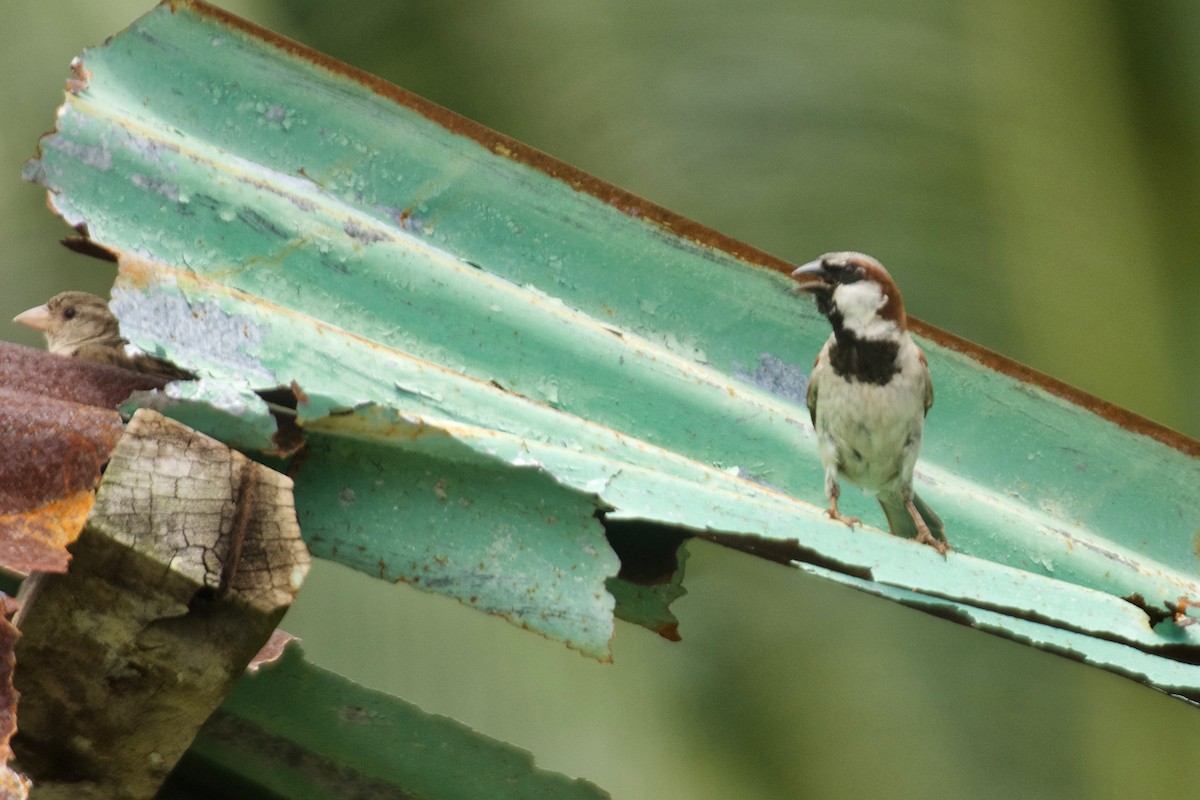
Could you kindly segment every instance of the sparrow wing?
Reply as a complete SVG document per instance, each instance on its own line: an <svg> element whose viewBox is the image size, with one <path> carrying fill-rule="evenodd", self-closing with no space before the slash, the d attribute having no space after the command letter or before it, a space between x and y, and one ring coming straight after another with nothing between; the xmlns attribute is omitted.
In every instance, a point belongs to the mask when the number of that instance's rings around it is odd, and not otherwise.
<svg viewBox="0 0 1200 800"><path fill-rule="evenodd" d="M920 363L923 370L923 374L925 386L924 397L924 410L926 416L932 406L934 399L934 393L932 380L928 365L923 351L918 350Z"/></svg>
<svg viewBox="0 0 1200 800"><path fill-rule="evenodd" d="M123 368L171 380L195 380L195 375L169 362L139 351L130 352L127 342L122 339L120 345L90 343L80 347L72 354L75 358Z"/></svg>
<svg viewBox="0 0 1200 800"><path fill-rule="evenodd" d="M821 355L819 355L815 362L807 383L806 400L806 404L810 412L810 419L815 427L816 418L818 391L817 371L821 360Z"/></svg>
<svg viewBox="0 0 1200 800"><path fill-rule="evenodd" d="M72 357L83 360L129 369L135 369L122 345L88 343L80 346L71 353Z"/></svg>
<svg viewBox="0 0 1200 800"><path fill-rule="evenodd" d="M196 380L196 375L170 362L145 353L139 353L130 357L132 368L137 371L172 380Z"/></svg>

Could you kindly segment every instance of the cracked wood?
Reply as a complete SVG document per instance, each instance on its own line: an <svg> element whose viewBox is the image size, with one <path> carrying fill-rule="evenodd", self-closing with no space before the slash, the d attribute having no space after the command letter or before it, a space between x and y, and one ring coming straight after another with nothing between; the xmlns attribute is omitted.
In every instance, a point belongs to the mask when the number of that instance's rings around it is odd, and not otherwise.
<svg viewBox="0 0 1200 800"><path fill-rule="evenodd" d="M64 797L152 797L199 729L268 638L295 595L310 562L296 520L289 479L154 411L137 412L113 453L83 533L71 548L73 560L67 575L34 574L22 588L16 685L21 694L20 731L13 744L20 762L49 798L58 786Z"/></svg>

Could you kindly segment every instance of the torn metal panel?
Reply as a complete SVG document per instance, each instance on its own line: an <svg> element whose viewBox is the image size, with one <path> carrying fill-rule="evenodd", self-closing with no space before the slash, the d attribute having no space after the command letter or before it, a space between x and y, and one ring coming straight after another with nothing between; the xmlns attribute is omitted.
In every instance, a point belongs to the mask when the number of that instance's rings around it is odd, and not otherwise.
<svg viewBox="0 0 1200 800"><path fill-rule="evenodd" d="M206 380L171 383L159 390L133 393L121 406L122 412L132 414L137 408L150 408L195 429L204 431L234 448L247 452L269 453L277 449L276 439L279 427L267 403L247 385L239 385L232 381L215 382Z"/></svg>
<svg viewBox="0 0 1200 800"><path fill-rule="evenodd" d="M79 534L92 504L101 468L124 428L117 412L60 401L51 398L0 389L0 562L6 569L23 574L33 571L65 571L68 559L66 547Z"/></svg>
<svg viewBox="0 0 1200 800"><path fill-rule="evenodd" d="M1200 648L1200 630L1174 627L1165 633L1154 631L1144 609L1116 596L958 553L943 559L932 551L870 528L850 529L825 519L822 509L733 476L577 420L571 436L550 442L415 414L398 415L378 407L363 407L353 412L308 420L301 406L302 422L309 431L348 436L466 464L499 462L518 467L536 466L585 497L594 496L614 520L648 520L706 533L709 538L734 546L739 536L772 540L806 560L836 565L839 570L887 584L1015 614L1107 638L1116 638L1147 649ZM1186 578L1164 570L1131 571L1127 579L1166 602L1187 586ZM559 429L569 421L558 418Z"/></svg>
<svg viewBox="0 0 1200 800"><path fill-rule="evenodd" d="M419 588L449 595L475 608L504 617L521 626L562 641L588 655L607 661L614 601L605 588L605 580L617 573L618 564L594 515L595 500L560 487L542 471L533 468L513 469L502 463L420 455L386 441L354 440L310 431L303 467L296 476L298 511L303 533L314 555L333 559L385 580L407 582Z"/></svg>
<svg viewBox="0 0 1200 800"><path fill-rule="evenodd" d="M621 560L621 569L617 576L607 581L607 588L617 601L614 613L617 618L640 625L671 641L679 641L678 620L669 608L672 603L687 593L683 585L687 555L687 536L676 529L639 523L622 523L604 520L606 536Z"/></svg>
<svg viewBox="0 0 1200 800"><path fill-rule="evenodd" d="M272 49L243 26L232 28L201 6L179 3L174 14L156 13L139 24L156 41L195 55L197 66L137 76L135 53L95 50L84 59L93 75L77 106L90 113L93 102L124 103L122 81L137 81L140 96L152 93L173 128L161 134L139 108L128 108L138 126L129 150L154 154L142 160L149 175L157 162L184 191L151 191L126 199L148 213L173 212L218 222L225 253L196 247L194 236L168 231L157 240L161 257L287 305L299 304L328 319L361 310L359 333L594 418L624 430L651 424L655 442L748 473L775 486L816 500L821 483L804 462L783 470L779 454L796 440L754 427L755 417L724 419L719 430L741 427L737 453L686 414L660 413L654 381L613 367L613 356L589 360L583 377L570 349L563 355L555 345L591 334L572 324L556 331L551 322L493 301L497 275L512 287L533 287L551 300L597 321L596 329L639 334L669 354L736 374L756 364L808 365L827 332L808 305L793 297L781 263L695 226L472 125L359 74ZM1177 449L1152 447L1053 395L1080 396L1048 381L1013 380L1014 365L925 327L936 340L927 349L940 391L925 448L925 460L985 486L993 486L1168 563L1196 563L1187 536L1166 535L1188 506L1175 500L1196 483L1197 467L1186 439L1157 432ZM1054 489L1050 476L1079 471L1106 481L1115 451L1144 453L1164 481L1135 519L1131 492L1094 494ZM1022 558L986 531L964 524L955 537L959 547L997 561ZM79 147L110 153L97 170L117 160L122 129L105 139L78 130ZM186 186L210 166L222 177L219 194ZM211 118L194 114L196 97L216 102ZM326 293L307 290L312 276L331 276ZM310 229L296 232L293 211L314 216ZM1066 446L1049 446L1080 425L1087 431ZM1053 552L1018 565L1031 570L1058 559ZM227 167L214 166L214 151L238 155ZM1141 432L1154 432L1113 411L1108 416ZM970 430L970 437L938 437L941 428ZM470 265L482 265L478 287L468 282ZM86 116L61 120L90 129ZM353 291L350 283L369 284L371 292ZM1139 537L1142 526L1165 533ZM980 368L980 359L1007 372Z"/></svg>
<svg viewBox="0 0 1200 800"><path fill-rule="evenodd" d="M916 476L919 492L941 513L957 552L947 558L878 532L884 520L868 499L847 491L842 504L868 522L854 531L823 518L822 476L803 399L804 372L829 331L808 304L794 296L784 263L664 211L431 105L197 2L179 1L153 11L107 45L86 52L53 132L27 174L47 186L54 209L120 258L116 310L136 343L238 388L299 387L298 423L371 501L360 512L339 501L338 479L302 460L296 476L325 498L309 507L320 536L352 537L326 554L394 578L439 571L435 552L397 572L396 556L424 545L406 531L430 529L430 507L396 502L372 483L435 462L442 474L480 477L470 497L495 515L458 521L444 535L474 548L527 511L504 503L509 487L541 486L564 530L579 531L599 508L607 519L670 526L780 560L797 560L878 585L885 596L928 609L933 598L992 626L1021 639L1024 624L1059 629L1081 648L1091 640L1117 672L1147 655L1198 661L1200 633L1168 621L1179 597L1200 598L1200 558L1193 543L1200 521L1200 446L917 322L939 391ZM488 607L520 621L531 617L498 581ZM266 424L262 407L250 404L237 414L251 430ZM551 634L597 647L578 622ZM370 478L364 453L383 459L385 473ZM538 558L576 537L545 538ZM465 571L441 583L461 595ZM229 422L196 419L231 437Z"/></svg>

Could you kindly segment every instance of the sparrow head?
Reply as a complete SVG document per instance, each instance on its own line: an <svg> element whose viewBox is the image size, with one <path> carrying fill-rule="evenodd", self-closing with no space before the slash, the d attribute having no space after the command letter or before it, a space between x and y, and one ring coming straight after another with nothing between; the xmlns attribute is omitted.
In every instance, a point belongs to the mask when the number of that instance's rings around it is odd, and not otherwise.
<svg viewBox="0 0 1200 800"><path fill-rule="evenodd" d="M44 333L51 353L70 356L84 344L110 344L118 346L125 343L120 334L118 321L102 298L85 292L71 291L58 294L42 305L27 310L16 316L13 321Z"/></svg>
<svg viewBox="0 0 1200 800"><path fill-rule="evenodd" d="M797 268L791 274L802 290L815 295L818 311L828 318L836 331L849 330L861 339L879 339L906 329L906 315L899 290L886 269L874 258L858 252L832 252Z"/></svg>

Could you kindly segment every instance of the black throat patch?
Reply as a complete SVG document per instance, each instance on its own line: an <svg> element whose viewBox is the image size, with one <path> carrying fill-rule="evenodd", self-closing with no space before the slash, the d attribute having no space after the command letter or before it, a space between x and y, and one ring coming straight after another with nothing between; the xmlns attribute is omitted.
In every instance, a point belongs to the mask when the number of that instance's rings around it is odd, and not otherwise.
<svg viewBox="0 0 1200 800"><path fill-rule="evenodd" d="M897 362L899 342L892 340L861 340L855 333L844 326L842 313L833 301L831 288L818 287L810 290L815 297L818 312L828 319L833 329L835 341L829 352L831 366L836 374L847 380L882 385L886 385L899 370Z"/></svg>
<svg viewBox="0 0 1200 800"><path fill-rule="evenodd" d="M866 340L858 338L853 332L841 327L840 314L834 325L835 341L829 352L831 366L835 373L847 380L882 385L886 385L899 370L897 362L899 342L892 340Z"/></svg>

